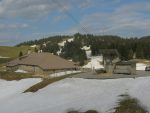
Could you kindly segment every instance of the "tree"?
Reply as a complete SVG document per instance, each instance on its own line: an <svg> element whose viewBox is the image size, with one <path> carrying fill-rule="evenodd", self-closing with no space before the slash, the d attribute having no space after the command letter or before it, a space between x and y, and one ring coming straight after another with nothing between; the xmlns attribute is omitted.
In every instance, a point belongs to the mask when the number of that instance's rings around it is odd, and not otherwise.
<svg viewBox="0 0 150 113"><path fill-rule="evenodd" d="M21 50L19 53L19 57L23 56L23 52Z"/></svg>
<svg viewBox="0 0 150 113"><path fill-rule="evenodd" d="M37 54L38 50L35 46L34 51L35 52L36 52Z"/></svg>

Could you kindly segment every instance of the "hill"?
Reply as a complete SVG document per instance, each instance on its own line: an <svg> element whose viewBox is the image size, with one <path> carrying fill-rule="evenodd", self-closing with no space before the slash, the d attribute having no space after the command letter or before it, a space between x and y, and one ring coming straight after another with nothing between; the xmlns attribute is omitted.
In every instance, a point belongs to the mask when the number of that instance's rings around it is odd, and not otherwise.
<svg viewBox="0 0 150 113"><path fill-rule="evenodd" d="M0 46L0 56L5 57L11 58L15 58L18 57L20 51L24 52L22 53L25 54L26 54L29 48L30 49L32 48L28 46L26 46L14 47L4 46Z"/></svg>
<svg viewBox="0 0 150 113"><path fill-rule="evenodd" d="M84 64L87 58L85 54L86 53L84 47L89 47L92 56L96 56L100 54L100 49L114 49L118 50L120 57L123 60L129 60L133 58L144 59L150 59L150 36L146 36L137 38L138 37L125 38L117 36L107 35L102 36L100 35L95 35L89 34L85 35L85 34L76 33L76 34L68 36L54 36L38 40L30 41L19 44L16 46L29 46L36 45L40 48L39 49L44 51L45 52L50 52L63 57L67 59L70 59L76 62L80 62L80 64Z"/></svg>
<svg viewBox="0 0 150 113"><path fill-rule="evenodd" d="M30 49L34 49L28 46L13 47L5 46L0 46L0 65L9 61L18 57L19 53L22 52L24 54L26 54L29 48Z"/></svg>

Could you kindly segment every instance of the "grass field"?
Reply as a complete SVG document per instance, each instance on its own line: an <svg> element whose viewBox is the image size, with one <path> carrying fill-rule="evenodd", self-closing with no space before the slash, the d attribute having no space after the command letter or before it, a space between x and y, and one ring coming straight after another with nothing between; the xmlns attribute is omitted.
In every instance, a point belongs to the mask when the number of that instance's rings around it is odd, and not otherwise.
<svg viewBox="0 0 150 113"><path fill-rule="evenodd" d="M28 50L28 49L32 49L32 48L28 46L16 47L2 46L0 46L0 56L5 57L15 58L18 57L20 51L24 52L22 53L25 54L26 54Z"/></svg>
<svg viewBox="0 0 150 113"><path fill-rule="evenodd" d="M72 74L70 74L62 76L52 78L46 79L42 79L44 80L32 86L28 89L24 91L24 93L29 92L34 92L38 91L38 90L43 88L49 85L50 84L51 84L60 80L64 79L73 75L78 74L76 73Z"/></svg>
<svg viewBox="0 0 150 113"><path fill-rule="evenodd" d="M65 76L51 78L49 79L42 79L44 80L34 85L28 89L24 91L24 93L29 92L34 92L38 91L38 90L43 88L50 84L51 84L60 80L65 79L65 78L71 76L69 75L63 75Z"/></svg>
<svg viewBox="0 0 150 113"><path fill-rule="evenodd" d="M33 78L32 74L28 73L20 73L12 72L8 72L0 71L0 79L3 79L8 81L15 80L19 80L27 78Z"/></svg>

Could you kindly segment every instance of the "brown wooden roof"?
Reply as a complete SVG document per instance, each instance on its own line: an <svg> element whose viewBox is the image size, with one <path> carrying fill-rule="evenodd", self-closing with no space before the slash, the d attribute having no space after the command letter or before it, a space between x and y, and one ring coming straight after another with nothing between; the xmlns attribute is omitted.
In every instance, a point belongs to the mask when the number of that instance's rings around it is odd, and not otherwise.
<svg viewBox="0 0 150 113"><path fill-rule="evenodd" d="M20 58L15 59L15 60L9 62L9 64L8 62L6 66L10 67L18 65L25 65L38 66L42 68L43 70L56 69L63 69L74 68L76 67L74 62L69 61L62 58L58 56L54 55L50 53L33 53L31 54L27 55L29 56L24 56Z"/></svg>

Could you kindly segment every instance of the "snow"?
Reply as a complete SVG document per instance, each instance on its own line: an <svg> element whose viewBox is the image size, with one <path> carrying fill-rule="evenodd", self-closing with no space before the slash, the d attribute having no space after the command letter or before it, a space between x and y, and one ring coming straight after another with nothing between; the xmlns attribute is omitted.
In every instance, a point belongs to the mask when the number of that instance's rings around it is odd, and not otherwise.
<svg viewBox="0 0 150 113"><path fill-rule="evenodd" d="M86 54L87 58L91 58L91 50L87 50L89 51L86 51Z"/></svg>
<svg viewBox="0 0 150 113"><path fill-rule="evenodd" d="M14 72L21 73L29 73L27 71L21 70L19 69Z"/></svg>
<svg viewBox="0 0 150 113"><path fill-rule="evenodd" d="M81 49L86 51L90 50L90 46L88 47L89 46L83 46Z"/></svg>
<svg viewBox="0 0 150 113"><path fill-rule="evenodd" d="M66 41L70 42L74 40L74 39L75 38L71 38Z"/></svg>
<svg viewBox="0 0 150 113"><path fill-rule="evenodd" d="M36 45L31 45L30 47L34 48L38 46Z"/></svg>
<svg viewBox="0 0 150 113"><path fill-rule="evenodd" d="M65 113L69 110L75 110L86 111L90 109L93 109L98 111L102 113L107 113L112 112L114 107L116 106L121 94L128 94L132 97L138 98L142 105L146 106L149 112L150 112L150 98L149 94L150 88L150 77L145 77L147 78L142 77L144 78L137 78L135 79L131 78L119 79L99 80L91 79L71 78L67 78L58 82L56 82L34 93L22 93L22 92L33 84L41 80L37 79L30 79L18 81L6 81L0 80L0 109L1 113L55 113Z"/></svg>
<svg viewBox="0 0 150 113"><path fill-rule="evenodd" d="M59 54L60 56L62 49L61 47L59 51L57 51L58 56Z"/></svg>
<svg viewBox="0 0 150 113"><path fill-rule="evenodd" d="M65 41L58 43L59 46L63 47L65 45L66 41Z"/></svg>
<svg viewBox="0 0 150 113"><path fill-rule="evenodd" d="M142 63L136 63L136 70L145 70L146 66L146 64Z"/></svg>
<svg viewBox="0 0 150 113"><path fill-rule="evenodd" d="M8 57L0 56L0 58L11 58L9 57Z"/></svg>
<svg viewBox="0 0 150 113"><path fill-rule="evenodd" d="M72 74L82 72L80 71L63 71L65 72L60 72L51 74L48 76L53 77L57 77L69 74Z"/></svg>
<svg viewBox="0 0 150 113"><path fill-rule="evenodd" d="M90 59L90 60L87 65L85 65L81 68L85 68L96 69L102 69L105 67L101 64L103 60L103 56L92 56L91 54L91 50L87 50L86 53L87 58Z"/></svg>
<svg viewBox="0 0 150 113"><path fill-rule="evenodd" d="M24 79L17 81L9 81L1 80L0 78L0 105L4 103L5 104L7 104L7 102L10 103L8 102L12 100L11 99L15 98L22 94L22 92L23 92L28 88L33 85L41 81L41 79L37 78L31 78L33 79L29 78L31 79ZM7 112L3 112L1 111L1 113L5 113ZM11 112L10 110L9 112ZM1 109L1 106L0 108Z"/></svg>
<svg viewBox="0 0 150 113"><path fill-rule="evenodd" d="M74 40L74 38L70 38L66 40L59 43L57 44L62 47L65 45L66 41L70 42Z"/></svg>
<svg viewBox="0 0 150 113"><path fill-rule="evenodd" d="M100 64L103 60L103 56L92 56L90 62L88 62L88 64L83 66L83 68L87 68L96 69L103 69L105 67L101 64Z"/></svg>

